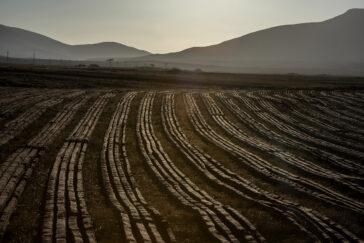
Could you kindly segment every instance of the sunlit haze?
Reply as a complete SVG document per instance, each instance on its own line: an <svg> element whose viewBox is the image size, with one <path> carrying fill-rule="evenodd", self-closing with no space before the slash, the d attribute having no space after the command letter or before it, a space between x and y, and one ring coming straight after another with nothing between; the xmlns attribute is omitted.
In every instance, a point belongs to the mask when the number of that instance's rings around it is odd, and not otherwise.
<svg viewBox="0 0 364 243"><path fill-rule="evenodd" d="M258 30L278 25L320 21L330 18L342 13L351 8L364 8L364 0L309 0L303 1L281 0L187 0L182 1L170 0L80 0L64 0L60 1L52 0L1 0L0 7L0 24L22 28L43 34L69 44L79 44L112 41L118 42L155 53L164 53L177 51L194 46L204 46L214 44Z"/></svg>

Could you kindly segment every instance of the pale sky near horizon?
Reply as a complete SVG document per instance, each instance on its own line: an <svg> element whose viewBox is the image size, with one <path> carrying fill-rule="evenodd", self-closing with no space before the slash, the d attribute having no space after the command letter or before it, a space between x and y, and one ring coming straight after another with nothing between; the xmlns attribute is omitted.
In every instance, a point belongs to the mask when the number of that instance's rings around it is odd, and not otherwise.
<svg viewBox="0 0 364 243"><path fill-rule="evenodd" d="M205 46L215 44L259 30L279 25L321 21L343 13L352 8L364 8L364 0L225 0L102 0L0 0L0 24L22 28L42 34L68 44L78 44L95 43L105 41L114 41L155 53L164 53L178 51L194 46Z"/></svg>

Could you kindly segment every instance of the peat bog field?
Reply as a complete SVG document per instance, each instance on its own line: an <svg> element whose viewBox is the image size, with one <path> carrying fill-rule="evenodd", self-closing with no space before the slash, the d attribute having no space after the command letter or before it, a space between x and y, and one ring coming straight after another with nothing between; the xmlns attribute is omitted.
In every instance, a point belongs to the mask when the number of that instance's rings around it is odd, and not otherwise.
<svg viewBox="0 0 364 243"><path fill-rule="evenodd" d="M364 235L364 78L286 75L245 75L146 70L99 70L13 66L0 66L0 237L3 242L362 242Z"/></svg>

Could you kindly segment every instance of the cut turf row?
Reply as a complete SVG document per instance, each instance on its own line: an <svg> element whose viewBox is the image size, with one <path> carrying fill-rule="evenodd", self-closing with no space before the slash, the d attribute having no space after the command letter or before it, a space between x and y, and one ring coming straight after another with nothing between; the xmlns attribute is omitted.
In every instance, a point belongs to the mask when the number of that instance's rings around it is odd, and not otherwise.
<svg viewBox="0 0 364 243"><path fill-rule="evenodd" d="M94 231L90 216L87 210L84 193L82 172L84 159L87 148L88 140L94 129L106 104L111 96L111 94L105 94L97 99L84 116L75 128L66 141L58 154L49 176L42 230L42 242L64 242L68 241L85 242L96 242Z"/></svg>
<svg viewBox="0 0 364 243"><path fill-rule="evenodd" d="M86 102L87 98L83 97L81 98L77 98L69 103L50 121L46 125L39 133L24 146L19 148L7 158L5 162L1 164L0 171L0 216L0 235L3 235L9 222L11 216L15 210L19 199L27 183L27 181L31 175L34 166L44 152L54 141L58 134L60 134L73 117L79 108Z"/></svg>
<svg viewBox="0 0 364 243"><path fill-rule="evenodd" d="M296 96L298 92L287 91L285 92L275 92L267 92L268 98L277 103L277 105L284 106L284 112L288 113L293 116L300 121L298 124L305 123L306 127L308 125L323 132L336 135L338 137L342 140L344 139L351 144L357 144L358 141L362 143L364 142L364 138L363 134L364 130L356 128L353 129L352 125L346 126L343 121L337 118L329 117L323 113L318 111L307 101Z"/></svg>
<svg viewBox="0 0 364 243"><path fill-rule="evenodd" d="M272 165L267 161L239 146L222 136L218 134L208 126L201 114L194 98L190 92L184 95L186 105L190 111L198 117L200 129L198 131L204 137L233 155L242 163L253 170L265 176L266 177L278 182L283 183L298 191L317 198L328 203L349 209L355 212L362 213L364 212L364 206L362 203L327 188L317 183L304 178L299 177L287 171Z"/></svg>
<svg viewBox="0 0 364 243"><path fill-rule="evenodd" d="M303 103L308 103L310 106L310 110L315 111L315 116L319 116L323 119L325 123L328 123L337 127L341 130L341 129L345 128L355 132L354 134L358 133L362 136L364 136L364 132L363 125L356 119L350 116L341 113L340 110L344 110L347 109L345 102L340 103L336 103L340 109L335 108L326 101L320 96L313 92L300 90L300 92L290 93L286 94L285 97L289 96L293 98L293 100L299 100ZM360 93L356 93L356 95L360 96Z"/></svg>
<svg viewBox="0 0 364 243"><path fill-rule="evenodd" d="M27 106L35 104L48 99L54 96L58 95L65 90L33 89L21 89L15 90L9 89L7 95L1 96L0 101L0 121L3 119Z"/></svg>
<svg viewBox="0 0 364 243"><path fill-rule="evenodd" d="M71 92L59 91L51 96L47 96L47 99L35 104L24 112L14 119L6 123L0 130L0 146L6 143L17 135L23 130L30 124L39 118L47 109L60 103L65 99L70 98L76 97L80 95L80 92Z"/></svg>
<svg viewBox="0 0 364 243"><path fill-rule="evenodd" d="M129 159L127 154L126 139L126 131L127 121L130 109L131 103L136 94L135 92L130 92L125 95L118 104L105 135L103 147L101 155L101 168L105 189L110 201L120 216L123 226L123 233L124 239L128 242L176 242L175 238L167 223L156 209L150 206L144 199L135 182L131 169Z"/></svg>
<svg viewBox="0 0 364 243"><path fill-rule="evenodd" d="M233 172L223 167L216 161L193 145L189 145L185 139L185 149L189 147L195 154L194 158L200 163L194 163L197 168L204 171L206 175L217 184L222 186L236 194L244 198L252 201L283 215L289 220L296 225L303 231L308 233L312 239L329 240L341 240L345 239L357 241L359 238L344 228L338 225L330 219L308 208L275 195L260 188ZM188 93L185 97L186 108L191 122L198 133L213 143L227 151L232 152L242 161L243 157L241 152L237 146L233 147L227 140L213 131L205 121L199 111L193 99L189 99L193 96ZM174 130L179 130L176 125ZM184 136L173 136L175 137L182 137ZM247 160L253 157L248 157ZM182 142L180 141L181 148ZM192 157L191 153L189 156Z"/></svg>
<svg viewBox="0 0 364 243"><path fill-rule="evenodd" d="M330 134L326 134L310 126L297 125L298 121L295 121L292 116L288 116L276 108L273 103L268 100L270 99L262 98L261 92L251 92L247 95L254 100L262 109L266 111L266 115L269 119L268 121L274 121L273 125L283 127L285 132L307 144L313 144L329 151L334 151L335 153L339 153L346 157L348 157L356 161L364 158L364 153L360 151L363 150L363 146L361 144L350 146L347 142L337 138Z"/></svg>
<svg viewBox="0 0 364 243"><path fill-rule="evenodd" d="M312 144L308 144L293 137L292 138L293 134L289 135L286 133L281 133L287 129L285 125L268 116L267 112L263 109L259 108L259 106L244 94L240 94L237 92L232 92L231 95L239 102L238 104L245 107L251 114L253 113L255 117L251 116L249 113L245 112L241 109L239 110L242 115L239 116L241 121L245 119L248 126L257 131L265 137L270 138L274 138L276 142L280 143L284 145L292 148L301 150L307 153L315 156L334 165L334 166L343 168L349 171L355 175L361 175L363 170L362 170L361 166L356 163L324 150L320 149ZM274 129L271 129L270 126L273 126Z"/></svg>
<svg viewBox="0 0 364 243"><path fill-rule="evenodd" d="M203 93L202 95L204 103L210 115L215 122L226 132L237 139L251 146L256 149L273 156L284 163L313 175L330 180L333 180L351 189L360 193L364 193L364 189L358 184L350 180L350 177L335 171L330 170L319 166L312 162L276 146L276 144L270 144L259 138L250 136L229 120L218 106L212 97L208 93ZM241 114L230 106L230 110L237 114ZM326 190L321 185L319 190ZM230 105L230 103L226 102L222 99L223 103Z"/></svg>
<svg viewBox="0 0 364 243"><path fill-rule="evenodd" d="M161 145L154 133L151 117L155 93L151 92L146 94L143 98L139 108L137 128L137 134L140 148L145 159L151 169L162 185L167 189L169 193L180 201L184 205L192 209L199 214L202 219L205 223L211 235L221 242L238 242L244 239L253 242L263 242L265 240L256 230L249 221L242 216L239 212L229 206L222 204L213 198L204 191L199 188L185 175L175 166Z"/></svg>

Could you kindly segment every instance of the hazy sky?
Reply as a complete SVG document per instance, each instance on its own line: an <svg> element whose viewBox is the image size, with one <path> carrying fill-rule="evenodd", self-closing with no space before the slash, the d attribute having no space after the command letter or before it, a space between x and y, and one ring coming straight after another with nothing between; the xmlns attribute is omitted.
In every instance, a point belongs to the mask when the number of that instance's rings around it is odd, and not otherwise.
<svg viewBox="0 0 364 243"><path fill-rule="evenodd" d="M177 51L194 46L202 46L214 44L258 30L278 25L305 22L321 21L335 16L342 13L351 8L364 8L364 0L0 0L0 24L19 27L43 34L69 44L75 44L94 43L104 41L114 41L156 53L161 53Z"/></svg>

